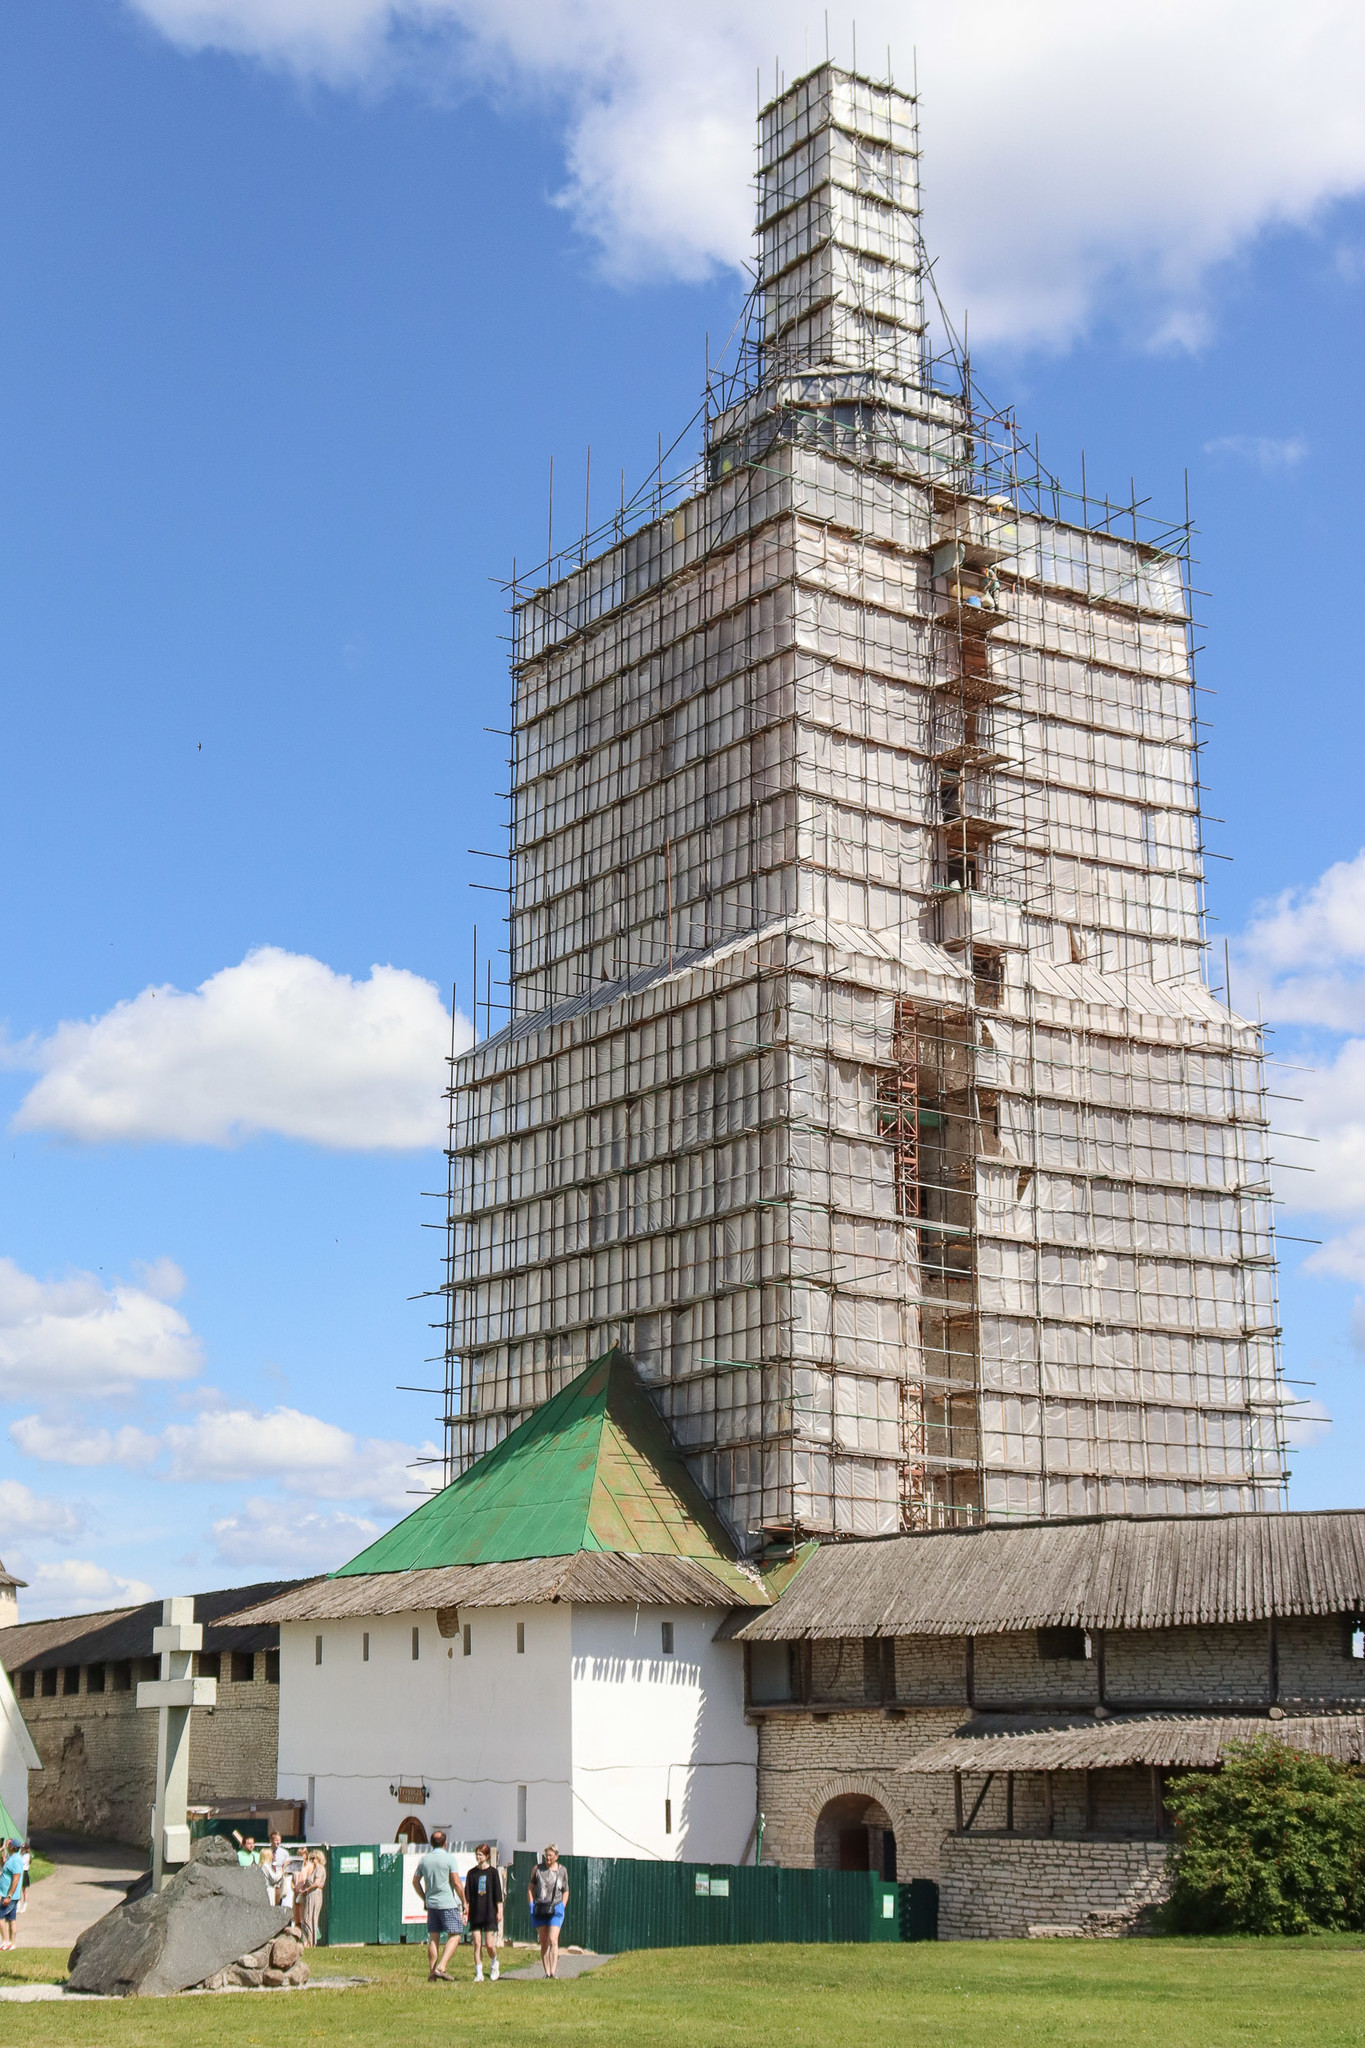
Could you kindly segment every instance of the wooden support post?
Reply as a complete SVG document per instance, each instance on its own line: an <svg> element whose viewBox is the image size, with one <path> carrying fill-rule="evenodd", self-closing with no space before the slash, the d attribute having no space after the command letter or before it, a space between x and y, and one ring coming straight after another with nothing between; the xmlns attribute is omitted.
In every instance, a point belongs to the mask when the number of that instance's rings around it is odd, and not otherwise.
<svg viewBox="0 0 1365 2048"><path fill-rule="evenodd" d="M1083 1773L1084 1809L1084 1828L1087 1833L1094 1833L1096 1826L1096 1789L1094 1772L1087 1768Z"/></svg>
<svg viewBox="0 0 1365 2048"><path fill-rule="evenodd" d="M1153 1765L1150 1769L1154 1829L1157 1839L1163 1839L1166 1832L1164 1804L1164 1791L1161 1766Z"/></svg>
<svg viewBox="0 0 1365 2048"><path fill-rule="evenodd" d="M1106 1704L1106 1684L1105 1631L1097 1630L1092 1633L1092 1641L1096 1674L1098 1703L1102 1705Z"/></svg>
<svg viewBox="0 0 1365 2048"><path fill-rule="evenodd" d="M973 1637L967 1636L965 1647L965 1686L966 1702L969 1708L975 1708L975 1642Z"/></svg>
<svg viewBox="0 0 1365 2048"><path fill-rule="evenodd" d="M1015 1825L1014 1803L1015 1799L1015 1775L1013 1771L1009 1771L1006 1775L1006 1813L1005 1826L1007 1832L1013 1832Z"/></svg>
<svg viewBox="0 0 1365 2048"><path fill-rule="evenodd" d="M1268 1703L1273 1706L1279 1702L1279 1660L1277 1619L1273 1614L1268 1620Z"/></svg>
<svg viewBox="0 0 1365 2048"><path fill-rule="evenodd" d="M955 1770L953 1775L954 1779L954 1796L955 1830L959 1835L964 1831L964 1819L962 1785L962 1775L960 1770Z"/></svg>
<svg viewBox="0 0 1365 2048"><path fill-rule="evenodd" d="M1053 1834L1055 1825L1055 1817L1053 1775L1050 1771L1044 1771L1043 1777L1044 1819L1044 1832L1049 1836Z"/></svg>

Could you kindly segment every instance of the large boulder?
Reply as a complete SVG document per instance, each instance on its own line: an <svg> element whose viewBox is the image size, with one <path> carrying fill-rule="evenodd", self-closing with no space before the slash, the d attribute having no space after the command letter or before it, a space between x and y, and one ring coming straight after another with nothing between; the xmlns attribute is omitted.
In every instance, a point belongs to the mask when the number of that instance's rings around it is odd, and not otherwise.
<svg viewBox="0 0 1365 2048"><path fill-rule="evenodd" d="M110 1995L165 1995L197 1985L254 1949L266 1947L291 1924L292 1910L271 1905L264 1872L258 1865L240 1865L231 1843L210 1836L195 1845L195 1857L155 1895L149 1891L116 1906L81 1935L70 1955L68 1989Z"/></svg>

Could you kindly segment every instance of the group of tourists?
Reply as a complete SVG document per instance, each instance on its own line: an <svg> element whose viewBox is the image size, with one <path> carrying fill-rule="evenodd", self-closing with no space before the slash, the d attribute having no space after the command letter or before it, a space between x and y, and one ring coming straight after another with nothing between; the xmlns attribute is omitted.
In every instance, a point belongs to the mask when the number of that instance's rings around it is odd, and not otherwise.
<svg viewBox="0 0 1365 2048"><path fill-rule="evenodd" d="M455 1858L449 1853L445 1831L436 1829L413 1874L413 1886L426 1907L430 1983L453 1983L447 1965L461 1935L462 1921L467 1921L474 1953L474 1983L485 1982L484 1950L489 1960L488 1981L496 1981L500 1974L498 1951L504 1925L504 1892L502 1876L489 1843L478 1844L475 1864L461 1877ZM569 1896L568 1877L554 1844L549 1844L533 1869L528 1887L530 1914L538 1935L543 1973L548 1979L557 1977L559 1940Z"/></svg>
<svg viewBox="0 0 1365 2048"><path fill-rule="evenodd" d="M318 1945L323 1896L328 1877L325 1852L320 1847L286 1848L279 1831L272 1832L268 1846L258 1849L253 1835L242 1836L234 1831L239 1865L259 1864L264 1873L272 1905L291 1910L295 1930L306 1947Z"/></svg>

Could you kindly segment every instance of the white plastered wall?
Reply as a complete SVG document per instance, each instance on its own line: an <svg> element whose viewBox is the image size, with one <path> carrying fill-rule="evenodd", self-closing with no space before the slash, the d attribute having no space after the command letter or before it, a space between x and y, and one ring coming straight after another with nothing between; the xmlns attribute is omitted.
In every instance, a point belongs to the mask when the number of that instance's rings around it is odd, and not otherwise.
<svg viewBox="0 0 1365 2048"><path fill-rule="evenodd" d="M309 1800L309 1839L349 1842L388 1841L408 1812L459 1840L494 1839L503 1853L553 1840L566 1852L736 1862L745 1849L755 1808L757 1737L744 1723L741 1649L711 1641L723 1611L564 1605L460 1610L472 1646L465 1656L462 1633L443 1639L432 1612L281 1625L279 1796ZM389 1789L399 1785L429 1788L421 1807L402 1803ZM661 1624L673 1623L675 1652L662 1655ZM526 1787L526 1836L518 1830L518 1786ZM664 1799L673 1800L673 1832L665 1833ZM412 1629L418 1630L419 1656L412 1658Z"/></svg>

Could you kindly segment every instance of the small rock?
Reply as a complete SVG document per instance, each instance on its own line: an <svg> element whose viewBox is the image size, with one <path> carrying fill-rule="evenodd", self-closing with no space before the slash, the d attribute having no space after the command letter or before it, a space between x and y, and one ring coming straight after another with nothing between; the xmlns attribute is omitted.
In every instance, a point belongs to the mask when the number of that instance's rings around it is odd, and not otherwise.
<svg viewBox="0 0 1365 2048"><path fill-rule="evenodd" d="M302 1952L302 1943L292 1934L287 1932L277 1937L270 1945L270 1963L274 1968L287 1971L297 1962Z"/></svg>
<svg viewBox="0 0 1365 2048"><path fill-rule="evenodd" d="M265 1986L276 1989L285 1983L285 1972L276 1968L268 1968L261 1972L261 1983Z"/></svg>
<svg viewBox="0 0 1365 2048"><path fill-rule="evenodd" d="M253 1988L259 1987L262 1981L262 1972L257 1969L250 1969L237 1964L229 1974L230 1981L238 1985Z"/></svg>
<svg viewBox="0 0 1365 2048"><path fill-rule="evenodd" d="M268 1966L270 1961L270 1944L258 1950L246 1953L237 1959L241 1968L259 1970Z"/></svg>
<svg viewBox="0 0 1365 2048"><path fill-rule="evenodd" d="M295 1986L302 1986L308 1982L310 1973L306 1962L299 1960L286 1973L286 1983Z"/></svg>

